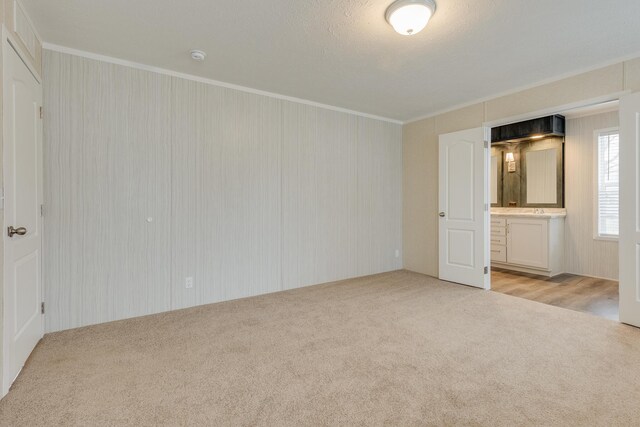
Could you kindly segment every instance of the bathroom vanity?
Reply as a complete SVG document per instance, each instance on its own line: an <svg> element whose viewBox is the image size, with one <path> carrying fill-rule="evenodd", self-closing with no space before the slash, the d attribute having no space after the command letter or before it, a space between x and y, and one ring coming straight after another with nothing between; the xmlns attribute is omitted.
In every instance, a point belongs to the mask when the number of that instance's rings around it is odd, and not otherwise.
<svg viewBox="0 0 640 427"><path fill-rule="evenodd" d="M564 273L564 232L566 212L564 208L564 141L565 121L563 116L555 115L503 126L492 129L491 167L491 266L551 277Z"/></svg>
<svg viewBox="0 0 640 427"><path fill-rule="evenodd" d="M558 208L491 208L491 266L551 277L564 273L564 223L567 210Z"/></svg>

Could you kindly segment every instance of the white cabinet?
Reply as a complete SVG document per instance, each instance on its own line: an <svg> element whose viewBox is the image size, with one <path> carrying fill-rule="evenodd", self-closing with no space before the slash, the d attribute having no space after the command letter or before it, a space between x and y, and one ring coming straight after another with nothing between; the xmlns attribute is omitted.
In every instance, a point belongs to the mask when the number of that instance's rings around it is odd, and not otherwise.
<svg viewBox="0 0 640 427"><path fill-rule="evenodd" d="M563 273L564 231L564 217L541 217L537 218L525 217L501 217L492 215L491 222L491 262L497 267L548 276L553 276Z"/></svg>
<svg viewBox="0 0 640 427"><path fill-rule="evenodd" d="M516 218L507 220L507 263L534 268L545 269L549 268L548 225L548 220L544 219L528 219Z"/></svg>

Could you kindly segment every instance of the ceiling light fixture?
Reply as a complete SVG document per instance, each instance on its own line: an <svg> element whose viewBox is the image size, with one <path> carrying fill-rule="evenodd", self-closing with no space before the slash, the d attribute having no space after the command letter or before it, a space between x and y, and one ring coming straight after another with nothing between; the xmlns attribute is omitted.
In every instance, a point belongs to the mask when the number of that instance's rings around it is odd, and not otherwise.
<svg viewBox="0 0 640 427"><path fill-rule="evenodd" d="M385 16L387 21L399 34L406 35L412 35L416 34L425 28L430 19L436 11L436 4L434 0L397 0L387 8Z"/></svg>
<svg viewBox="0 0 640 427"><path fill-rule="evenodd" d="M190 53L192 59L199 62L203 62L204 61L206 57L206 53L204 51L198 50L192 50Z"/></svg>

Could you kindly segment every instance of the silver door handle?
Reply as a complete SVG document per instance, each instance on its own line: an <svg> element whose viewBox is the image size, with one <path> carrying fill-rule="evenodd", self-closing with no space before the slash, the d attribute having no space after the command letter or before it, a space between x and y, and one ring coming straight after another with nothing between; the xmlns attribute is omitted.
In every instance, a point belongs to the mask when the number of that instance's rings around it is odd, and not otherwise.
<svg viewBox="0 0 640 427"><path fill-rule="evenodd" d="M13 226L9 226L8 229L8 235L9 237L13 237L14 235L18 235L22 236L26 234L27 234L27 229L24 227L14 228Z"/></svg>
<svg viewBox="0 0 640 427"><path fill-rule="evenodd" d="M445 217L445 212L440 212L439 215L441 217Z"/></svg>

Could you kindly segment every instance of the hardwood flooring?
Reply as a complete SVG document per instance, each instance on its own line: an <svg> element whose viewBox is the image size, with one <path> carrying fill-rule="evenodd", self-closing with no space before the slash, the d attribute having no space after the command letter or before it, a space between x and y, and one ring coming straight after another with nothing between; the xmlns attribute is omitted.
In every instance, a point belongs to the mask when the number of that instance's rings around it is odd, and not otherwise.
<svg viewBox="0 0 640 427"><path fill-rule="evenodd" d="M527 299L573 310L591 313L603 317L614 320L619 320L619 298L617 281L607 280L568 274L564 274L551 278L524 273L520 273L496 268L492 268L492 290L497 292Z"/></svg>

